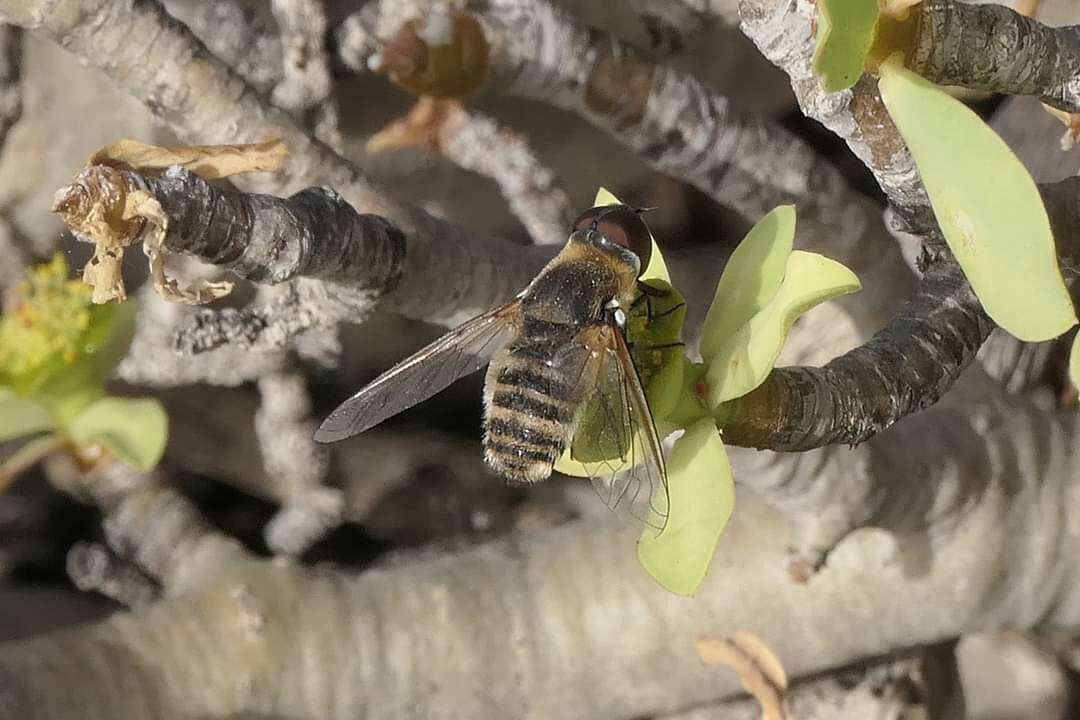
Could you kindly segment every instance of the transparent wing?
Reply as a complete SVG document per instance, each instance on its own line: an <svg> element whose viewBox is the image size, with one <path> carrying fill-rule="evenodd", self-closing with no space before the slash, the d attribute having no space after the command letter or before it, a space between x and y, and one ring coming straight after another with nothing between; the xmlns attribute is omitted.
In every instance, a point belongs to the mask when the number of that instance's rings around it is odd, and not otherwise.
<svg viewBox="0 0 1080 720"><path fill-rule="evenodd" d="M466 322L389 369L335 409L323 422L316 433L315 439L320 442L334 442L362 432L441 391L455 381L484 367L495 352L513 336L518 326L519 301L514 301Z"/></svg>
<svg viewBox="0 0 1080 720"><path fill-rule="evenodd" d="M644 393L622 334L614 326L598 325L579 334L581 346L588 349L585 364L596 363L594 368L583 368L578 375L580 381L592 383L592 388L585 393L571 445L571 457L580 462L588 469L593 486L609 508L622 510L641 522L660 530L665 526L668 513L667 477L659 438ZM569 353L567 357L574 358L579 354Z"/></svg>

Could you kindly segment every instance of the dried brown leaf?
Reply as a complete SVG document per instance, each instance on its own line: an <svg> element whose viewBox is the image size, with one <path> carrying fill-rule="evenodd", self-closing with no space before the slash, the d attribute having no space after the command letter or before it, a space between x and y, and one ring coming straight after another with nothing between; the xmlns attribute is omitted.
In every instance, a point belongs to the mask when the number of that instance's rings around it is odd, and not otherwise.
<svg viewBox="0 0 1080 720"><path fill-rule="evenodd" d="M129 139L121 139L95 152L88 160L87 165L103 165L126 168L142 172L150 170L163 170L175 165L181 166L205 179L212 180L249 172L272 171L279 169L288 153L286 146L280 139L254 144L216 145L208 146L160 147Z"/></svg>
<svg viewBox="0 0 1080 720"><path fill-rule="evenodd" d="M165 254L164 241L168 225L168 218L156 199L145 191L135 191L128 194L127 212L132 216L144 218L152 227L144 238L143 249L148 259L151 278L155 289L162 298L171 302L194 305L209 303L230 293L233 286L229 281L214 282L200 281L190 287L184 287L166 273L164 261Z"/></svg>
<svg viewBox="0 0 1080 720"><path fill-rule="evenodd" d="M696 648L703 662L708 665L723 664L733 668L739 676L744 688L754 696L762 706L764 720L784 720L783 694L787 687L787 679L782 664L769 647L760 639L750 633L737 633L729 638L713 639L703 638L696 641Z"/></svg>
<svg viewBox="0 0 1080 720"><path fill-rule="evenodd" d="M202 304L226 295L233 288L229 282L210 283L202 282L191 288L185 288L167 275L164 265L164 241L169 221L157 200L143 190L133 189L121 169L105 164L95 164L84 168L69 185L58 191L52 208L73 231L94 242L94 254L83 270L83 280L93 288L92 301L98 303L127 299L121 268L125 248L142 239L144 252L148 258L154 287L165 300L189 304Z"/></svg>
<svg viewBox="0 0 1080 720"><path fill-rule="evenodd" d="M61 216L63 222L75 232L92 240L95 245L94 254L83 270L83 280L93 288L92 302L97 303L127 299L121 271L121 265L125 247L137 242L143 228L143 220L126 215L128 192L127 182L120 171L114 167L96 165L84 168L73 180L71 184L59 190L54 199L52 210Z"/></svg>

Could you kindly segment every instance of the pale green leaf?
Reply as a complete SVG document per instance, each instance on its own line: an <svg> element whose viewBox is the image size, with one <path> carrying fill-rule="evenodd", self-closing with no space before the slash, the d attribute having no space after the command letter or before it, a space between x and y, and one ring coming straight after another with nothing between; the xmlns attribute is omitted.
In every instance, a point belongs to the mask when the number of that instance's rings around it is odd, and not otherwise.
<svg viewBox="0 0 1080 720"><path fill-rule="evenodd" d="M652 241L652 249L650 262L640 277L641 280L662 280L667 283L671 283L669 272L659 247L650 231L650 237ZM625 204L605 188L601 187L597 192L594 202L594 207L615 204Z"/></svg>
<svg viewBox="0 0 1080 720"><path fill-rule="evenodd" d="M818 27L813 65L826 91L835 92L851 87L862 76L867 58L874 42L879 13L878 0L818 0Z"/></svg>
<svg viewBox="0 0 1080 720"><path fill-rule="evenodd" d="M717 407L720 403L745 395L763 382L772 370L791 326L798 317L817 305L832 298L854 292L861 287L858 278L845 266L821 255L795 250L788 258L784 280L779 291L770 303L724 342L709 362L706 374L707 398L710 407Z"/></svg>
<svg viewBox="0 0 1080 720"><path fill-rule="evenodd" d="M138 469L149 470L156 466L164 451L167 437L168 419L164 409L158 400L104 397L91 404L68 426L68 434L78 444L101 444L122 461Z"/></svg>
<svg viewBox="0 0 1080 720"><path fill-rule="evenodd" d="M47 408L30 398L22 397L8 389L0 388L0 442L54 428L54 421Z"/></svg>
<svg viewBox="0 0 1080 720"><path fill-rule="evenodd" d="M715 355L721 344L768 304L776 294L782 283L788 258L792 250L795 231L796 215L794 206L786 205L777 207L761 219L749 232L732 254L721 276L703 326L700 347L701 355L707 359Z"/></svg>
<svg viewBox="0 0 1080 720"><path fill-rule="evenodd" d="M638 545L638 557L644 568L668 591L682 595L692 595L700 585L707 572L722 532L733 510L735 497L733 477L725 449L712 419L706 418L690 426L682 437L676 441L667 464L669 492L669 514L664 530L658 536L652 527L645 528Z"/></svg>
<svg viewBox="0 0 1080 720"><path fill-rule="evenodd" d="M1059 269L1050 223L1034 180L1005 143L970 108L903 66L895 56L880 66L880 89L883 100L915 160L945 238L987 313L995 322L1022 341L1044 341L1060 335L1077 322L1075 311Z"/></svg>

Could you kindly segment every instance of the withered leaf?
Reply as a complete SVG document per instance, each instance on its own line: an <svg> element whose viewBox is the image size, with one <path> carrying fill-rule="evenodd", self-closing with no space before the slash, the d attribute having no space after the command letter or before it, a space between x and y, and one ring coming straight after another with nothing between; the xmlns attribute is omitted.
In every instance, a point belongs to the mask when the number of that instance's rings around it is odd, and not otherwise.
<svg viewBox="0 0 1080 720"><path fill-rule="evenodd" d="M253 144L171 147L161 147L147 144L131 139L121 139L95 152L87 161L87 165L104 165L125 167L140 172L163 170L175 165L181 166L205 179L212 180L249 172L272 171L279 169L288 153L284 142L279 139Z"/></svg>
<svg viewBox="0 0 1080 720"><path fill-rule="evenodd" d="M736 633L730 637L717 639L702 638L696 641L696 648L703 662L709 665L724 664L734 669L739 676L744 688L754 696L762 706L764 720L784 720L783 694L787 687L787 679L782 664L769 647L760 639L750 633Z"/></svg>
<svg viewBox="0 0 1080 720"><path fill-rule="evenodd" d="M168 218L156 199L144 191L138 190L129 193L126 210L132 217L142 217L152 226L144 236L143 249L148 259L151 278L155 289L163 299L172 302L194 305L204 304L229 294L234 286L228 281L215 282L199 281L191 287L184 287L166 273L164 261L165 250L164 241L168 225Z"/></svg>

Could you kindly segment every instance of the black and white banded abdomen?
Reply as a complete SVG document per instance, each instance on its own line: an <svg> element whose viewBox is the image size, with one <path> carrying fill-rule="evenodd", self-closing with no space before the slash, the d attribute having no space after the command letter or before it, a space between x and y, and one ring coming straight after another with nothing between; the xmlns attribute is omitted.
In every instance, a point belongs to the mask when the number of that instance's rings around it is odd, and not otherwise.
<svg viewBox="0 0 1080 720"><path fill-rule="evenodd" d="M576 412L580 402L579 378L565 378L567 370L559 366L546 364L550 356L540 345L512 345L499 352L490 364L485 380L484 457L490 467L513 483L535 483L548 478L556 461L570 444Z"/></svg>

